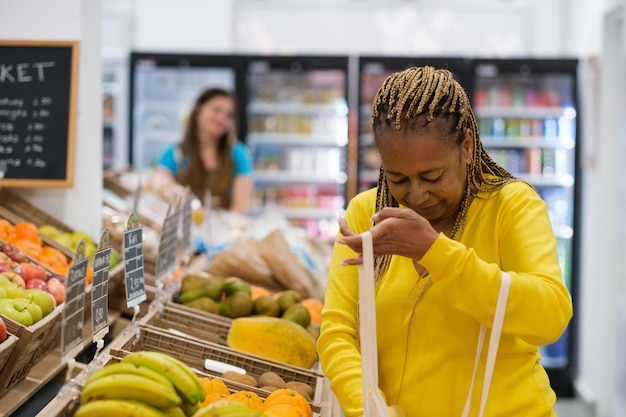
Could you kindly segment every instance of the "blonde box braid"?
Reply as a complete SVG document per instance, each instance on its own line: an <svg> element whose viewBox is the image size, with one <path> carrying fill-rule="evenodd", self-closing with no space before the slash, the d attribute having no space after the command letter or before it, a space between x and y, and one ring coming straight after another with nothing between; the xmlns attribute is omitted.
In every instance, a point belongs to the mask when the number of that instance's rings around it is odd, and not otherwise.
<svg viewBox="0 0 626 417"><path fill-rule="evenodd" d="M386 79L373 100L371 113L374 141L378 146L377 133L392 123L395 130L415 130L419 129L415 119L425 116L427 124L437 118L453 117L457 120L454 130L463 134L466 128L472 129L474 139L473 146L473 157L467 168L468 172L463 199L450 238L460 239L465 223L473 189L478 191L491 192L498 190L508 183L517 179L513 175L493 161L486 151L479 137L477 122L466 93L449 70L425 67L413 67L392 74ZM382 166L379 174L376 204L376 213L386 207L399 207L398 203L390 193ZM375 258L375 277L377 283L388 268L393 255L384 255Z"/></svg>

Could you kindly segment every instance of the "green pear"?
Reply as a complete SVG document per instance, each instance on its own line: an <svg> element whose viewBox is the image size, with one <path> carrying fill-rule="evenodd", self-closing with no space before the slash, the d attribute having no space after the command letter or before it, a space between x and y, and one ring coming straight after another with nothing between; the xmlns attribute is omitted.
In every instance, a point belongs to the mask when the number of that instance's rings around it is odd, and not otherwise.
<svg viewBox="0 0 626 417"><path fill-rule="evenodd" d="M182 292L176 297L174 301L178 303L185 304L198 298L202 297L206 297L210 298L215 301L221 300L222 294L222 283L213 280L209 280L199 287L189 290Z"/></svg>
<svg viewBox="0 0 626 417"><path fill-rule="evenodd" d="M270 295L262 295L254 300L253 305L253 313L259 315L278 317L280 314L280 306L277 299L276 299Z"/></svg>
<svg viewBox="0 0 626 417"><path fill-rule="evenodd" d="M230 318L247 317L253 312L253 303L250 297L246 292L238 291L226 297L222 300L218 302L218 309L219 315Z"/></svg>
<svg viewBox="0 0 626 417"><path fill-rule="evenodd" d="M214 314L218 314L218 307L217 303L213 299L206 297L200 297L196 299L184 304L186 306L193 308L210 313Z"/></svg>
<svg viewBox="0 0 626 417"><path fill-rule="evenodd" d="M284 291L279 295L278 300L282 313L286 312L289 307L294 304L300 303L302 300L302 296L298 292L294 290L289 289Z"/></svg>

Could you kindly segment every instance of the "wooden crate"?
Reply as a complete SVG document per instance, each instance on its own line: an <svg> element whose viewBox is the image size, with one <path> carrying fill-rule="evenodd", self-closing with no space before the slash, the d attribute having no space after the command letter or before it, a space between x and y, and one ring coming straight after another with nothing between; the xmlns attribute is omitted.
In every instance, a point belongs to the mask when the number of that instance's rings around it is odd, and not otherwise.
<svg viewBox="0 0 626 417"><path fill-rule="evenodd" d="M0 373L7 362L10 356L13 351L18 339L17 337L9 333L7 339L0 344Z"/></svg>
<svg viewBox="0 0 626 417"><path fill-rule="evenodd" d="M18 339L5 365L0 372L0 396L25 378L33 365L37 363L41 358L49 353L53 350L52 344L48 343L51 339L60 338L62 310L63 304L56 307L53 311L37 323L27 327L19 324L10 319L4 317L4 320L10 333L16 336Z"/></svg>

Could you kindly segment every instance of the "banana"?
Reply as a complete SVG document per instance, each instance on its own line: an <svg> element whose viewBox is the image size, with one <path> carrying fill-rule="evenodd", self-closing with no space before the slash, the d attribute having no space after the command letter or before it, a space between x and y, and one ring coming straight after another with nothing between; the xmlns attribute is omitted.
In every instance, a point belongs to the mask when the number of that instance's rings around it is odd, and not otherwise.
<svg viewBox="0 0 626 417"><path fill-rule="evenodd" d="M169 408L160 410L162 413L169 417L187 417L187 415L183 410L181 407L171 407Z"/></svg>
<svg viewBox="0 0 626 417"><path fill-rule="evenodd" d="M116 374L129 374L142 376L155 381L171 388L174 389L174 388L170 380L161 374L149 368L126 362L119 362L107 365L93 372L87 380L86 385L87 385L96 380L105 376Z"/></svg>
<svg viewBox="0 0 626 417"><path fill-rule="evenodd" d="M132 401L111 399L109 400L100 400L94 401L80 405L73 417L161 417L168 417L168 415L144 403Z"/></svg>
<svg viewBox="0 0 626 417"><path fill-rule="evenodd" d="M195 417L268 417L268 415L261 411L235 401L227 400L221 400L200 409L192 416Z"/></svg>
<svg viewBox="0 0 626 417"><path fill-rule="evenodd" d="M134 400L143 402L151 406L158 408L167 408L181 405L181 399L175 390L169 387L139 375L123 374L114 374L112 375L104 376L85 386L81 395L81 402L86 403L97 400L106 399Z"/></svg>
<svg viewBox="0 0 626 417"><path fill-rule="evenodd" d="M161 352L147 351L139 351L130 353L121 360L125 362L147 367L167 377L178 392L183 400L192 405L204 401L205 392L197 377L189 367L177 359Z"/></svg>

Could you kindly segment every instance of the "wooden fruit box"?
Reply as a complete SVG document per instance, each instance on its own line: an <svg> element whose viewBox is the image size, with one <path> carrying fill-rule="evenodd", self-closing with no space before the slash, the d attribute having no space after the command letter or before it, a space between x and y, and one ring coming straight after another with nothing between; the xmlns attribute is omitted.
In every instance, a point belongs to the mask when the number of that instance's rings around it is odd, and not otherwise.
<svg viewBox="0 0 626 417"><path fill-rule="evenodd" d="M0 343L0 372L1 372L8 360L10 356L13 351L18 339L17 337L9 333L7 335L7 339Z"/></svg>
<svg viewBox="0 0 626 417"><path fill-rule="evenodd" d="M174 335L169 331L145 324L140 324L139 331L139 338L135 340L135 335L132 331L125 337L112 342L110 349L111 355L122 358L131 352L143 350L163 352L179 359L192 368L197 374L212 377L221 377L221 373L217 373L204 369L205 358L236 366L245 370L247 374L257 379L264 373L268 371L276 373L286 381L298 381L308 384L314 391L310 404L314 413L319 413L321 409L322 395L324 384L324 377L316 372L279 363L234 350L218 344ZM271 392L233 381L223 379L227 386L232 390L248 390L257 393L260 397L265 399Z"/></svg>
<svg viewBox="0 0 626 417"><path fill-rule="evenodd" d="M162 311L148 319L146 323L162 328L171 328L198 338L218 343L224 344L232 323L232 319L200 310L195 308L185 306L181 304L170 301L165 303Z"/></svg>
<svg viewBox="0 0 626 417"><path fill-rule="evenodd" d="M35 364L44 356L50 353L54 348L49 341L53 339L60 338L62 309L64 305L57 306L50 314L31 326L24 326L10 319L3 316L7 329L11 334L15 335L18 339L5 365L0 372L0 396L25 378L32 367Z"/></svg>
<svg viewBox="0 0 626 417"><path fill-rule="evenodd" d="M28 202L5 188L0 188L0 216L5 218L13 223L21 221L27 221L33 223L38 227L47 224L53 226L62 232L73 232L71 227ZM40 233L40 237L44 243L57 249L63 253L70 261L74 258L72 250L58 243L53 239L45 235Z"/></svg>

